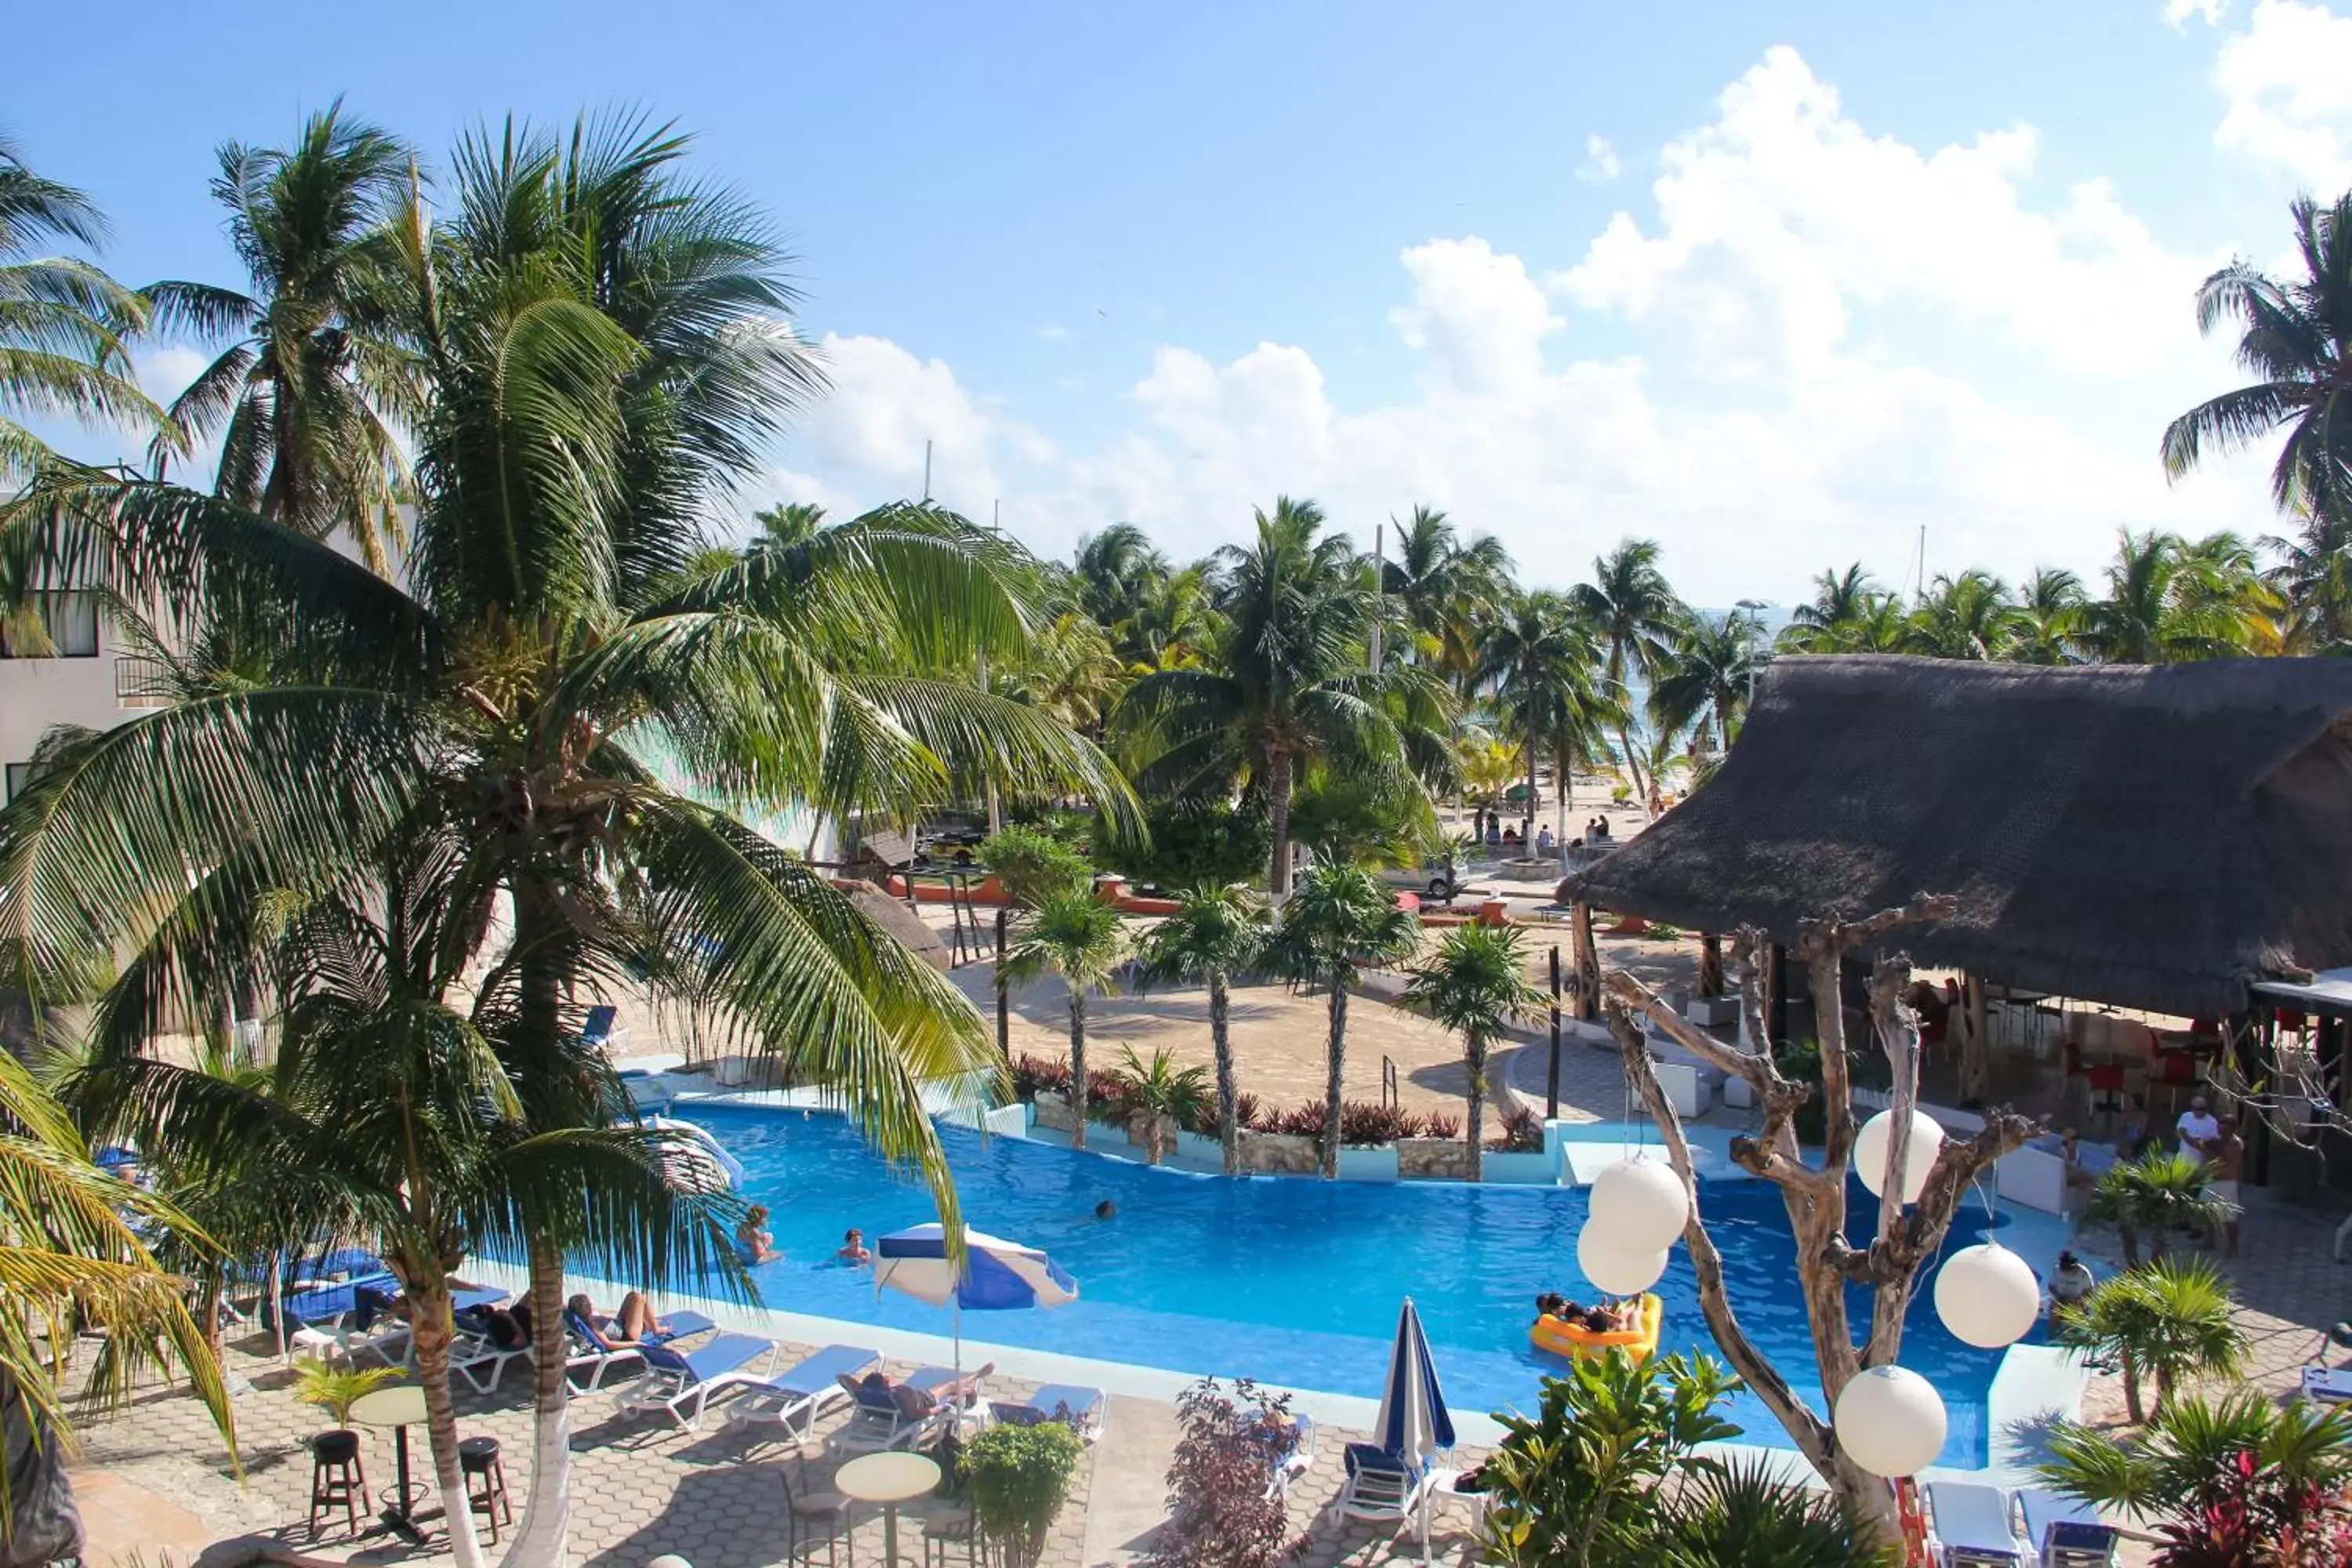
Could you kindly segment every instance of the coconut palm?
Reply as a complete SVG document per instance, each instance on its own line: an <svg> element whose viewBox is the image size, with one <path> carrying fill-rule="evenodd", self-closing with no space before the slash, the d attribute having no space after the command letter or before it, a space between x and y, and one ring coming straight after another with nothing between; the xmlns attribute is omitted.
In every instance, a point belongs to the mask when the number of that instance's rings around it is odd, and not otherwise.
<svg viewBox="0 0 2352 1568"><path fill-rule="evenodd" d="M2173 420L2163 434L2162 455L2168 473L2176 478L2195 469L2210 449L2227 453L2245 448L2283 427L2288 432L2273 468L2272 493L2281 511L2310 504L2338 516L2352 498L2346 465L2352 457L2352 426L2336 415L2352 416L2352 405L2338 401L2347 386L2345 342L2352 334L2352 194L2326 207L2300 195L2289 207L2301 275L2273 279L2242 258L2212 273L2199 289L2195 309L2200 331L2209 334L2228 321L2239 330L2235 360L2255 380L2211 399Z"/></svg>
<svg viewBox="0 0 2352 1568"><path fill-rule="evenodd" d="M1081 536L1070 574L1079 606L1108 632L1135 616L1154 585L1171 574L1167 558L1152 545L1147 533L1134 523L1117 522L1097 533Z"/></svg>
<svg viewBox="0 0 2352 1568"><path fill-rule="evenodd" d="M1609 554L1594 561L1594 581L1574 587L1573 601L1605 648L1605 670L1618 700L1628 703L1632 678L1652 680L1665 665L1675 636L1687 616L1659 566L1660 548L1654 540L1628 539ZM1630 770L1634 796L1645 805L1654 783L1643 775L1629 731L1630 716L1617 726L1620 752Z"/></svg>
<svg viewBox="0 0 2352 1568"><path fill-rule="evenodd" d="M1412 955L1418 946L1419 924L1372 872L1352 864L1316 864L1301 877L1294 896L1283 906L1269 951L1269 967L1298 984L1325 987L1328 996L1327 1081L1321 1152L1322 1174L1336 1179L1344 1082L1349 995L1361 984L1360 970L1394 964Z"/></svg>
<svg viewBox="0 0 2352 1568"><path fill-rule="evenodd" d="M2116 558L2107 570L2107 594L2080 606L2074 640L2087 657L2105 663L2147 664L2217 657L2243 647L2247 628L2242 606L2232 602L2221 563L2175 534L2156 531L2137 534L2122 531Z"/></svg>
<svg viewBox="0 0 2352 1568"><path fill-rule="evenodd" d="M227 345L171 405L172 439L150 449L160 476L171 453L218 437L221 452L213 484L219 496L315 539L347 531L374 571L387 571L387 549L402 542L401 507L413 487L400 432L424 405L415 356L397 340L398 272L388 221L415 180L415 154L396 137L344 113L339 100L307 119L291 148L268 150L231 142L219 148L212 195L227 211L229 237L247 272L247 291L175 280L149 287L159 326Z"/></svg>
<svg viewBox="0 0 2352 1568"><path fill-rule="evenodd" d="M2157 1387L2156 1410L2160 1415L2184 1377L2212 1374L2233 1376L2242 1372L2251 1343L2234 1316L2234 1300L2229 1282L2209 1259L2158 1258L2101 1282L2079 1302L2061 1307L2055 1320L2056 1339L2116 1365L2123 1378L2128 1415L2141 1423L2140 1378L2152 1375Z"/></svg>
<svg viewBox="0 0 2352 1568"><path fill-rule="evenodd" d="M1444 1027L1463 1035L1468 1074L1466 1128L1471 1181L1483 1180L1483 1127L1489 1048L1507 1026L1532 1016L1549 1001L1547 994L1529 980L1521 928L1475 924L1454 928L1433 953L1413 967L1404 996Z"/></svg>
<svg viewBox="0 0 2352 1568"><path fill-rule="evenodd" d="M1842 571L1825 570L1814 578L1814 596L1810 602L1797 605L1777 640L1786 651L1814 653L1849 651L1839 645L1841 630L1864 616L1873 602L1883 595L1874 579L1858 561Z"/></svg>
<svg viewBox="0 0 2352 1568"><path fill-rule="evenodd" d="M1052 895L1023 920L999 967L1009 984L1021 984L1051 973L1063 979L1067 993L1074 1147L1084 1149L1087 1138L1089 1088L1086 1056L1087 998L1093 994L1110 992L1116 973L1128 957L1129 945L1117 909L1087 889Z"/></svg>
<svg viewBox="0 0 2352 1568"><path fill-rule="evenodd" d="M2134 1161L2119 1162L2098 1178L2084 1208L2085 1224L2114 1224L2117 1227L2127 1267L2140 1264L2139 1238L2148 1237L2151 1259L2163 1258L2169 1236L2177 1229L2209 1235L2230 1217L2230 1205L2211 1194L2210 1171L2204 1162L2156 1148Z"/></svg>
<svg viewBox="0 0 2352 1568"><path fill-rule="evenodd" d="M1474 681L1491 691L1503 714L1504 727L1522 750L1529 813L1535 809L1538 760L1553 761L1563 836L1570 768L1559 766L1562 750L1586 757L1601 724L1614 713L1601 684L1601 654L1591 630L1563 595L1532 592L1511 598L1483 628L1472 670Z"/></svg>
<svg viewBox="0 0 2352 1568"><path fill-rule="evenodd" d="M2280 559L2269 573L2269 581L2287 600L2296 623L2291 651L2318 653L2338 651L2352 644L2352 528L2336 512L2306 504L2297 508L2300 526L2292 537L2267 536L2260 543Z"/></svg>
<svg viewBox="0 0 2352 1568"><path fill-rule="evenodd" d="M2204 1564L2273 1563L2314 1568L2341 1563L2352 1538L2344 1495L2352 1477L2352 1412L2296 1400L2277 1405L2253 1390L2239 1390L2216 1402L2185 1397L2161 1412L2144 1432L2123 1439L2079 1425L2063 1424L2048 1438L2049 1458L2035 1467L2045 1484L2083 1501L2150 1521L2161 1545L2154 1560L2162 1568L2196 1568Z"/></svg>
<svg viewBox="0 0 2352 1568"><path fill-rule="evenodd" d="M1398 615L1412 639L1413 658L1419 661L1425 647L1433 663L1456 682L1469 679L1478 660L1477 643L1481 620L1508 595L1512 561L1498 539L1481 534L1465 544L1444 511L1417 504L1407 521L1391 520L1396 541L1395 556L1383 562L1381 592L1396 600Z"/></svg>
<svg viewBox="0 0 2352 1568"><path fill-rule="evenodd" d="M1230 987L1234 977L1254 973L1265 957L1270 932L1264 906L1243 889L1202 885L1180 895L1176 910L1147 933L1140 944L1138 991L1172 984L1205 984L1208 993L1209 1024L1213 1052L1219 1140L1224 1173L1239 1175L1237 1096L1238 1089L1230 1025Z"/></svg>
<svg viewBox="0 0 2352 1568"><path fill-rule="evenodd" d="M1196 666L1213 652L1221 621L1213 603L1213 574L1207 563L1200 562L1144 584L1129 612L1112 629L1119 652L1136 673Z"/></svg>
<svg viewBox="0 0 2352 1568"><path fill-rule="evenodd" d="M1114 727L1140 761L1136 776L1148 789L1179 797L1228 795L1237 780L1263 793L1273 831L1270 886L1278 899L1291 887L1290 803L1305 767L1323 760L1405 788L1414 780L1451 781L1450 706L1442 685L1423 670L1364 671L1372 599L1348 539L1323 531L1323 515L1314 503L1285 497L1257 516L1254 542L1221 550L1218 608L1224 619L1213 667L1163 669L1144 677L1121 699Z"/></svg>
<svg viewBox="0 0 2352 1568"><path fill-rule="evenodd" d="M1764 657L1759 648L1761 625L1748 613L1736 610L1721 616L1694 611L1675 634L1664 659L1654 677L1649 700L1653 723L1662 732L1689 731L1693 754L1702 757L1713 752L1717 735L1726 748L1738 734Z"/></svg>
<svg viewBox="0 0 2352 1568"><path fill-rule="evenodd" d="M495 1032L534 1131L602 1124L611 1112L564 1051L586 995L631 973L707 1012L723 1035L783 1056L803 1079L832 1083L881 1148L917 1165L952 1219L953 1190L920 1092L925 1082L960 1084L976 1100L997 1066L981 1016L942 976L715 801L860 799L901 816L948 795L1081 793L1129 824L1135 804L1108 764L1049 715L936 673L1019 662L1036 620L1034 563L996 536L934 507L897 505L818 533L786 568L765 553L693 577L705 517L744 478L817 383L790 323L784 258L762 220L729 192L682 175L685 139L628 121L584 121L568 140L519 126L457 149L452 224L437 231L413 200L394 219L404 338L423 364L427 399L415 420L417 504L406 582L397 584L228 500L160 482L57 467L0 510L0 550L105 591L115 605L158 605L168 642L198 644L226 625L243 662L229 679L103 733L65 736L0 819L0 959L37 1004L70 999L197 880L233 867L251 888L319 889L370 868L412 820L463 823L461 882L505 896L500 976L513 1013ZM520 1551L531 1561L561 1558L570 1449L561 1362L538 1367L538 1449ZM560 1321L564 1237L551 1230L529 1238L534 1321ZM218 1005L162 970L154 984L193 1017ZM656 761L698 783L695 795L670 786ZM488 961L490 933L465 938Z"/></svg>
<svg viewBox="0 0 2352 1568"><path fill-rule="evenodd" d="M2019 591L2008 656L2019 663L2057 665L2074 662L2080 619L2085 598L2080 579L2073 572L2061 568L2038 568L2028 577Z"/></svg>
<svg viewBox="0 0 2352 1568"><path fill-rule="evenodd" d="M12 487L34 471L47 448L19 420L36 416L58 416L155 430L163 425L163 412L139 388L125 342L148 325L151 310L144 300L83 258L35 253L34 248L59 239L94 250L107 236L107 223L87 194L34 173L15 143L0 136L0 486Z"/></svg>
<svg viewBox="0 0 2352 1568"><path fill-rule="evenodd" d="M2017 631L2017 609L2003 581L1985 572L1972 569L1954 576L1939 574L1913 611L1905 650L1934 658L1969 660L2001 660L2009 657Z"/></svg>

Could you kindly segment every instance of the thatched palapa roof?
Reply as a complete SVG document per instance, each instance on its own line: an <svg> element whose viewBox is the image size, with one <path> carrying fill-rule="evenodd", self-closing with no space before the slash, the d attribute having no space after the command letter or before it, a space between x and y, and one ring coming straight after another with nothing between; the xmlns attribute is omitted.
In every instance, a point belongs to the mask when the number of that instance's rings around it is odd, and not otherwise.
<svg viewBox="0 0 2352 1568"><path fill-rule="evenodd" d="M2042 668L1880 656L1782 658L1761 678L1748 726L1713 779L1654 826L1570 883L1579 898L1610 909L1718 932L1754 924L1788 942L1811 917L1865 914L1926 891L1957 894L1960 910L1949 922L1906 929L1895 940L1924 964L1965 968L2000 984L2184 1015L2219 1015L2244 1007L2248 982L2352 963L2352 659L2234 659L2168 666Z"/></svg>

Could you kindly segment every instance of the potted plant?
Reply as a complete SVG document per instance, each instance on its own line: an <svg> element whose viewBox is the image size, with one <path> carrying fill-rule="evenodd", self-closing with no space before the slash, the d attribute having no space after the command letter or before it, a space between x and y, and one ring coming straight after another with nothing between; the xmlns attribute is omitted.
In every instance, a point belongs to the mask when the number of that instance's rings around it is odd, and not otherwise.
<svg viewBox="0 0 2352 1568"><path fill-rule="evenodd" d="M351 1408L361 1397L403 1376L401 1369L386 1366L366 1368L339 1367L323 1359L305 1359L298 1364L292 1394L297 1402L325 1408L333 1423L333 1428L315 1434L310 1441L312 1451L331 1462L347 1458L358 1448L359 1436L349 1429Z"/></svg>
<svg viewBox="0 0 2352 1568"><path fill-rule="evenodd" d="M963 1446L958 1457L958 1469L968 1490L981 1531L1003 1545L1008 1563L1034 1563L1069 1488L1083 1450L1082 1441L1071 1427L1057 1420L1031 1426L998 1425L984 1430Z"/></svg>
<svg viewBox="0 0 2352 1568"><path fill-rule="evenodd" d="M1199 1065L1178 1069L1165 1047L1159 1048L1147 1065L1130 1046L1124 1047L1121 1067L1114 1072L1118 1102L1125 1111L1130 1138L1144 1146L1148 1163L1158 1164L1181 1127L1195 1125L1208 1117L1211 1101L1208 1070Z"/></svg>

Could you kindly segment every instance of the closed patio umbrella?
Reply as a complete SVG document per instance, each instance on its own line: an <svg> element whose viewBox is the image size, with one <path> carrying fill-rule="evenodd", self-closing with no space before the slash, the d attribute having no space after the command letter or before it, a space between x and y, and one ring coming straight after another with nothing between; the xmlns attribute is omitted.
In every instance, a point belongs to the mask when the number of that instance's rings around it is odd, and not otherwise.
<svg viewBox="0 0 2352 1568"><path fill-rule="evenodd" d="M961 1373L961 1313L962 1310L996 1310L1059 1307L1078 1298L1077 1283L1042 1250L965 1227L963 1268L959 1271L948 1257L948 1233L940 1223L928 1223L880 1237L876 1245L876 1289L895 1289L935 1306L950 1305L954 1311L955 1372Z"/></svg>
<svg viewBox="0 0 2352 1568"><path fill-rule="evenodd" d="M1454 1429L1415 1305L1409 1296L1402 1304L1381 1402L1372 1436L1380 1448L1423 1475L1438 1453L1454 1447ZM1428 1553L1428 1502L1424 1487L1418 1509L1421 1541L1424 1561Z"/></svg>

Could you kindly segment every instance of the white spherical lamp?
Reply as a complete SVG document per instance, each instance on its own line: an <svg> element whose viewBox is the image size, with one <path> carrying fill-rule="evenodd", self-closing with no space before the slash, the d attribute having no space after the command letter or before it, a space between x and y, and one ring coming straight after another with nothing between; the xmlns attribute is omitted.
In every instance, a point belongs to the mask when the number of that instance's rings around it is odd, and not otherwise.
<svg viewBox="0 0 2352 1568"><path fill-rule="evenodd" d="M1629 1249L1658 1249L1669 1247L1681 1237L1689 1215L1688 1194L1679 1176L1663 1161L1637 1158L1622 1161L1602 1170L1591 1185L1589 1229L1596 1227L1612 1242Z"/></svg>
<svg viewBox="0 0 2352 1568"><path fill-rule="evenodd" d="M1894 1122L1891 1110L1871 1117L1862 1127L1854 1143L1853 1164L1856 1174L1872 1194L1884 1196L1889 1163L1889 1146ZM1915 1110L1911 1114L1911 1132L1905 1163L1903 1202L1908 1204L1918 1201L1943 1142L1943 1129L1931 1118Z"/></svg>
<svg viewBox="0 0 2352 1568"><path fill-rule="evenodd" d="M1599 1290L1616 1296L1633 1296L1646 1290L1663 1276L1668 1261L1664 1247L1627 1247L1588 1223L1580 1233L1577 1245L1578 1264L1584 1277Z"/></svg>
<svg viewBox="0 0 2352 1568"><path fill-rule="evenodd" d="M1840 1393L1833 1410L1833 1426L1841 1447L1856 1465L1874 1475L1890 1479L1911 1477L1936 1461L1944 1445L1947 1427L1946 1409L1935 1388L1925 1377L1899 1366L1882 1366L1861 1371Z"/></svg>
<svg viewBox="0 0 2352 1568"><path fill-rule="evenodd" d="M1996 1243L1987 1242L1954 1251L1938 1272L1934 1288L1934 1302L1941 1321L1957 1339L1977 1348L1994 1349L2012 1344L2032 1330L2041 1315L2041 1289L2034 1273L2020 1256Z"/></svg>

